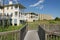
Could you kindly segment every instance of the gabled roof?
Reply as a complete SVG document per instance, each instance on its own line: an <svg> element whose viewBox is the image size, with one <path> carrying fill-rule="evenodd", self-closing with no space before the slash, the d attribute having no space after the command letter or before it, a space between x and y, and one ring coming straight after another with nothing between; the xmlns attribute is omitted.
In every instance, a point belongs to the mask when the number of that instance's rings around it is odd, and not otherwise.
<svg viewBox="0 0 60 40"><path fill-rule="evenodd" d="M0 9L4 8L2 7L4 6L0 5Z"/></svg>
<svg viewBox="0 0 60 40"><path fill-rule="evenodd" d="M20 4L9 4L7 5L3 5L5 6L0 5L0 9L1 8L12 6L18 6L22 9L23 9L27 8Z"/></svg>
<svg viewBox="0 0 60 40"><path fill-rule="evenodd" d="M39 15L33 12L28 12L30 13L26 13L24 14L29 14L38 16Z"/></svg>

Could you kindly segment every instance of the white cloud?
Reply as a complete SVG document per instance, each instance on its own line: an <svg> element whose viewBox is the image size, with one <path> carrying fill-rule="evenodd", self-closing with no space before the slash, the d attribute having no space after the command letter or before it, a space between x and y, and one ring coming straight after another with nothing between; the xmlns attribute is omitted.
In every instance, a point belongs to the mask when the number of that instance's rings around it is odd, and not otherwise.
<svg viewBox="0 0 60 40"><path fill-rule="evenodd" d="M40 8L41 9L45 8L44 7L43 4Z"/></svg>
<svg viewBox="0 0 60 40"><path fill-rule="evenodd" d="M44 0L40 0L36 3L29 6L31 7L35 7L39 5L39 4L44 2Z"/></svg>
<svg viewBox="0 0 60 40"><path fill-rule="evenodd" d="M35 8L39 9L43 9L45 7L42 5L38 6Z"/></svg>
<svg viewBox="0 0 60 40"><path fill-rule="evenodd" d="M19 2L17 0L13 0L17 3Z"/></svg>

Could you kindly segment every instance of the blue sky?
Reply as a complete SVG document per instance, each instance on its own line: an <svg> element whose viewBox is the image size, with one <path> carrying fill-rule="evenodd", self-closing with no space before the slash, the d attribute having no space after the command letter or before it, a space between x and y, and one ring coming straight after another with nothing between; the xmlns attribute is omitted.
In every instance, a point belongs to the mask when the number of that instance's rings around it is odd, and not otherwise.
<svg viewBox="0 0 60 40"><path fill-rule="evenodd" d="M25 12L33 12L43 14L49 14L53 16L54 17L60 17L60 0L43 0L45 1L41 3L36 7L30 7L30 5L34 5L36 3L40 1L41 0L20 0L19 2L24 5L27 9L25 9ZM44 6L43 7L41 10L40 6Z"/></svg>
<svg viewBox="0 0 60 40"><path fill-rule="evenodd" d="M43 14L48 14L53 16L54 17L60 17L60 0L19 0L17 1L26 7L27 8L23 10L26 10L23 12L33 12ZM7 2L6 1L6 3L7 3Z"/></svg>

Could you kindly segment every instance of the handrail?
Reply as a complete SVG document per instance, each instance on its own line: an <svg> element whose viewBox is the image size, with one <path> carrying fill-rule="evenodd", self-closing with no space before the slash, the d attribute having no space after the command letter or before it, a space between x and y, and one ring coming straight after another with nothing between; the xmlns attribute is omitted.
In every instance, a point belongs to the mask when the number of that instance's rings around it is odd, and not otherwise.
<svg viewBox="0 0 60 40"><path fill-rule="evenodd" d="M10 31L0 32L0 35L8 34L12 33L19 32L25 27L28 25L26 23L21 29L17 30Z"/></svg>

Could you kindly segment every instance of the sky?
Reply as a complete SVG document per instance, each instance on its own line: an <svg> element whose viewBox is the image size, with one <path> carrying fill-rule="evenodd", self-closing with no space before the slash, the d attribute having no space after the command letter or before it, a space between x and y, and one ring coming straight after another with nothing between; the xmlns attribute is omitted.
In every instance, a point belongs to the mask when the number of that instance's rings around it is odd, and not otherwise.
<svg viewBox="0 0 60 40"><path fill-rule="evenodd" d="M25 8L25 12L33 12L43 14L48 14L53 16L54 17L60 17L60 0L20 0L19 2L27 8L26 10Z"/></svg>
<svg viewBox="0 0 60 40"><path fill-rule="evenodd" d="M60 17L60 0L17 0L19 2L17 3L19 3L26 7L26 9L24 9L24 12L32 12L42 14L47 14L51 15L55 18L56 17ZM17 1L15 0L13 0L15 1ZM7 3L7 2L6 1L6 3Z"/></svg>

